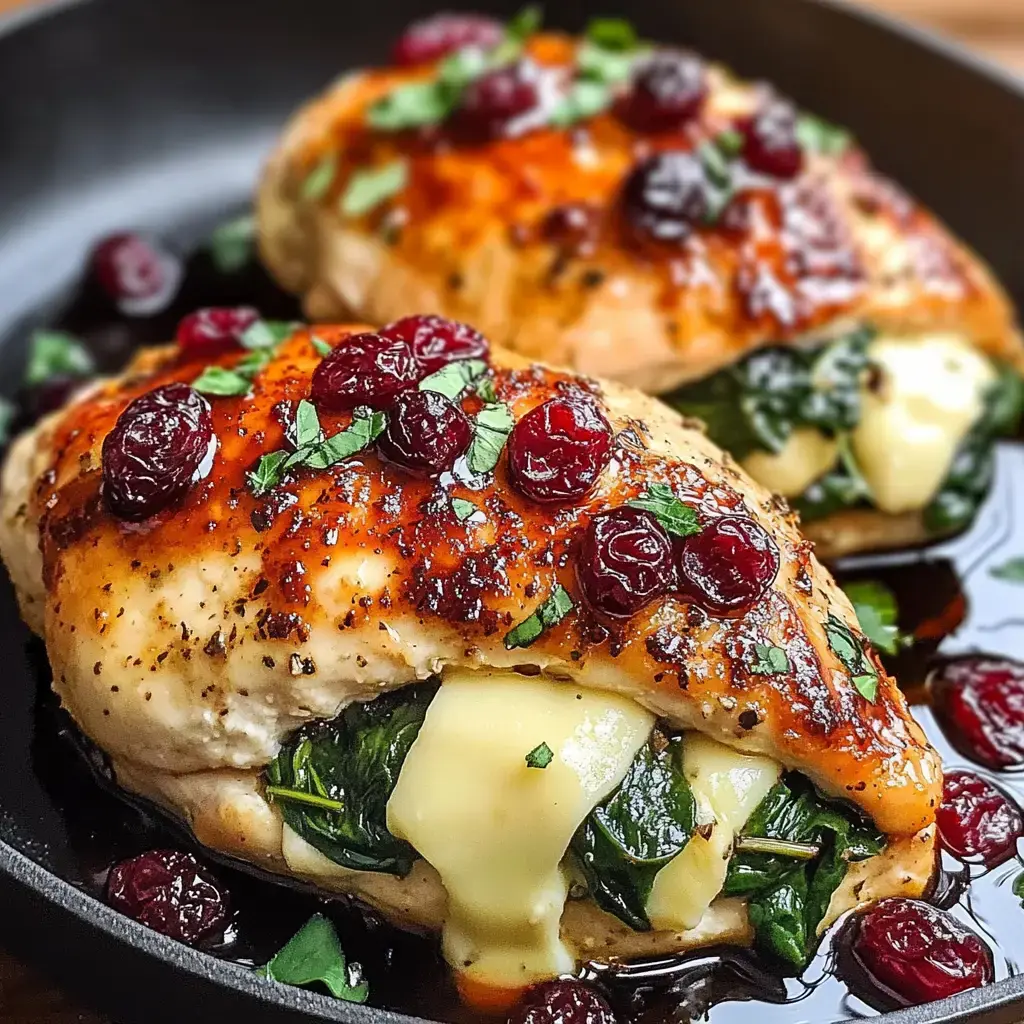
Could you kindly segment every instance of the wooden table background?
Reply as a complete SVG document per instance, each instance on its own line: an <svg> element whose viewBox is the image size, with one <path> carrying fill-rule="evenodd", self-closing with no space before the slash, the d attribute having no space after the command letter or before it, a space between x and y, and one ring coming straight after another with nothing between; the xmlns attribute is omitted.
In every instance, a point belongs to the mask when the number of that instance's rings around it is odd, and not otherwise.
<svg viewBox="0 0 1024 1024"><path fill-rule="evenodd" d="M946 33L1024 75L1024 0L860 0L864 5L887 11ZM0 951L0 1020L8 1024L106 1024L102 1019L80 1008L49 985L44 977ZM12 8L24 0L0 0L0 14ZM164 0L139 0L139 2L164 2Z"/></svg>

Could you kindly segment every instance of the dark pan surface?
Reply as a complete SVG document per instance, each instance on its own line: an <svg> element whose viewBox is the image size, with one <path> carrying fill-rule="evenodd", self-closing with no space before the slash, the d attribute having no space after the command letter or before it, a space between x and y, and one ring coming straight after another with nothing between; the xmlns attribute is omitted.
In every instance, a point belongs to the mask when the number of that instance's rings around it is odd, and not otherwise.
<svg viewBox="0 0 1024 1024"><path fill-rule="evenodd" d="M407 21L436 7L434 0L387 0L374 4L327 0L178 0L164 4L121 0L80 0L12 18L0 43L0 369L8 391L20 379L29 328L58 318L93 240L114 229L144 227L190 249L225 215L243 209L265 154L293 107L345 69L382 58L388 42ZM806 106L851 127L884 169L937 210L992 262L1020 304L1024 299L1024 89L948 48L841 5L807 0L723 0L684 4L646 0L604 4L549 0L548 23L571 29L614 7L628 13L645 35L694 46L752 76L771 80ZM101 791L57 733L60 722L45 693L45 660L20 623L10 589L0 584L0 645L5 691L0 718L0 943L39 962L51 974L123 1023L334 1020L384 1024L406 1018L263 982L242 967L181 946L118 916L88 894L115 849L134 852L147 846L152 826ZM1024 628L1012 621L997 629L1013 594L984 588L986 566L1024 549L1024 529L1014 530L1024 503L1024 452L1009 446L1001 453L998 488L971 535L927 554L928 572L939 571L947 556L965 571L971 614L944 654L981 647L1024 657ZM236 881L245 913L260 920L231 955L259 963L310 913L311 899L241 878ZM888 1016L892 1024L969 1020L985 1024L1009 1024L1023 1015L1024 980L1019 976L944 1003ZM390 969L408 985L403 1008L429 1013L438 1000L419 964L431 955L426 944L411 940L393 949ZM768 1024L822 1023L838 1002L809 997L785 1006L731 1004L731 1015L712 1014L713 1024L756 1014ZM355 915L342 916L355 956L382 939ZM494 0L473 5L509 15L519 4ZM915 564L911 587L924 587L918 555ZM896 587L903 566L888 568ZM1004 960L1000 976L1017 970Z"/></svg>

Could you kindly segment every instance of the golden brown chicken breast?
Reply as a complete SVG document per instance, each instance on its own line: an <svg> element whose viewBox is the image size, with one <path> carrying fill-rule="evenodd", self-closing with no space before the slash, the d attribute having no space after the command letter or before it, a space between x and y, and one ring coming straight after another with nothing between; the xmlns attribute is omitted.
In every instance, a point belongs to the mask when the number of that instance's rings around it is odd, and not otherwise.
<svg viewBox="0 0 1024 1024"><path fill-rule="evenodd" d="M1014 423L1020 404L1021 345L1010 304L986 267L930 214L874 171L847 133L795 109L764 85L744 83L694 54L644 45L625 22L600 20L580 39L535 31L527 19L506 27L449 18L415 24L396 47L392 66L349 74L297 114L270 161L258 197L260 240L265 264L284 286L302 295L312 319L352 316L382 324L423 309L472 322L496 340L529 357L630 383L707 422L712 438L739 458L751 475L794 504L823 556L925 540L966 526L987 490L994 438Z"/></svg>
<svg viewBox="0 0 1024 1024"><path fill-rule="evenodd" d="M207 353L169 348L146 353L123 377L98 386L15 443L4 471L0 544L27 618L44 636L59 696L84 732L110 756L120 784L179 815L208 847L330 890L357 894L405 927L438 929L466 997L493 1005L531 981L572 969L576 961L675 950L716 942L753 943L798 969L839 912L888 894L921 894L933 869L934 810L941 788L941 766L840 592L797 531L791 513L673 410L640 393L501 354L474 330L422 317L415 344L347 327L287 328L259 322L242 335L243 349ZM782 859L800 913L776 928L763 868Z"/></svg>

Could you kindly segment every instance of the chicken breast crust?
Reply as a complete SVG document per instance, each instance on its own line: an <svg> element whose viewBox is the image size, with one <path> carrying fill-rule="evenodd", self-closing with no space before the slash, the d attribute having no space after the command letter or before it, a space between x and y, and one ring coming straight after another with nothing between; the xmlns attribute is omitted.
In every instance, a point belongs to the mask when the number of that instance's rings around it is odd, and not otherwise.
<svg viewBox="0 0 1024 1024"><path fill-rule="evenodd" d="M480 490L411 478L364 452L325 472L300 471L262 498L252 496L245 479L261 455L285 445L285 426L321 358L309 329L298 329L257 376L248 396L210 399L218 445L212 472L178 503L138 524L111 516L102 499L101 444L128 402L162 384L193 381L207 364L172 348L147 352L121 378L103 383L17 441L3 471L0 547L27 619L45 638L57 692L83 731L111 757L121 785L158 801L190 823L201 841L216 849L284 873L282 820L260 791L259 773L295 729L313 719L331 718L349 703L456 668L505 668L629 696L679 728L700 730L741 751L764 753L860 807L891 838L885 854L851 870L849 877L878 883L840 890L839 909L871 893L922 892L931 872L935 809L942 789L939 760L870 646L865 650L880 679L875 700L863 697L825 636L830 615L862 637L851 606L778 503L680 416L638 392L552 370L500 352L493 358L495 390L517 418L565 388L583 388L597 401L616 431L614 459L591 495L573 507L540 506L510 489L503 462ZM581 603L527 649L508 651L502 639L557 584L576 590L570 555L581 529L595 514L643 493L657 480L705 514L747 514L769 531L780 551L779 577L758 604L736 618L716 618L677 598L663 599L617 628L596 622ZM440 899L425 865L406 880L339 875L338 888L361 894L400 920ZM583 915L571 940L577 947L619 948L617 923ZM784 647L790 668L778 674L755 673L755 643ZM698 929L700 939L746 935L750 928L724 902L722 922ZM449 509L451 494L464 496L487 513L484 523L459 522ZM336 346L359 327L317 327L315 340ZM350 417L324 413L321 422L329 436ZM240 356L229 352L216 361L230 367ZM666 945L677 949L691 940L674 936Z"/></svg>

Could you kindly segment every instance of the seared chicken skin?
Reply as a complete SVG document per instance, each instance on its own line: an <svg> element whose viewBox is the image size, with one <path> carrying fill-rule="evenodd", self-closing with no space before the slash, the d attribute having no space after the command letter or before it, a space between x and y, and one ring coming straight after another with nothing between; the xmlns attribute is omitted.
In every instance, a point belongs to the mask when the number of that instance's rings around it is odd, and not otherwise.
<svg viewBox="0 0 1024 1024"><path fill-rule="evenodd" d="M371 446L322 470L298 466L255 496L252 473L268 453L288 449L292 421L328 346L343 348L357 327L297 329L254 375L249 394L208 398L216 444L213 459L174 501L145 518L128 514L105 464L131 401L174 382L194 382L211 363L229 369L248 356L236 351L201 359L170 347L145 353L121 378L101 384L15 442L4 471L0 549L16 585L25 618L44 636L58 695L83 731L110 756L121 785L155 799L190 823L202 843L278 872L314 877L318 884L360 894L405 925L438 928L445 915L444 889L433 867L420 859L408 876L310 869L287 851L294 837L264 794L259 774L298 727L390 690L440 676L442 694L499 673L513 692L545 686L649 711L673 730L693 730L733 750L801 772L825 793L855 805L889 838L884 853L854 866L833 901L830 918L854 904L893 893L920 894L931 873L934 811L941 792L940 762L859 628L849 602L818 562L782 504L748 478L694 426L643 394L496 353L491 358L492 404L505 404L516 422L553 397L582 394L610 423L614 437L606 467L584 498L552 504L529 500L509 477L508 455L469 483L450 474L423 479L382 460ZM778 550L778 574L751 606L726 615L708 611L679 593L656 599L630 617L609 618L590 609L574 567L585 532L596 516L648 494L652 484L666 485L706 525L728 515L760 525ZM584 901L570 903L562 924L565 940L582 955L632 955L722 940L750 941L743 902L721 898L693 928L634 933ZM509 634L561 586L572 606L528 645L510 649ZM352 423L353 414L320 408L319 423L328 439ZM837 654L836 628L862 653L860 676ZM758 661L777 648L785 665L766 670ZM476 513L459 521L452 499L473 503ZM469 394L467 412L482 403Z"/></svg>

